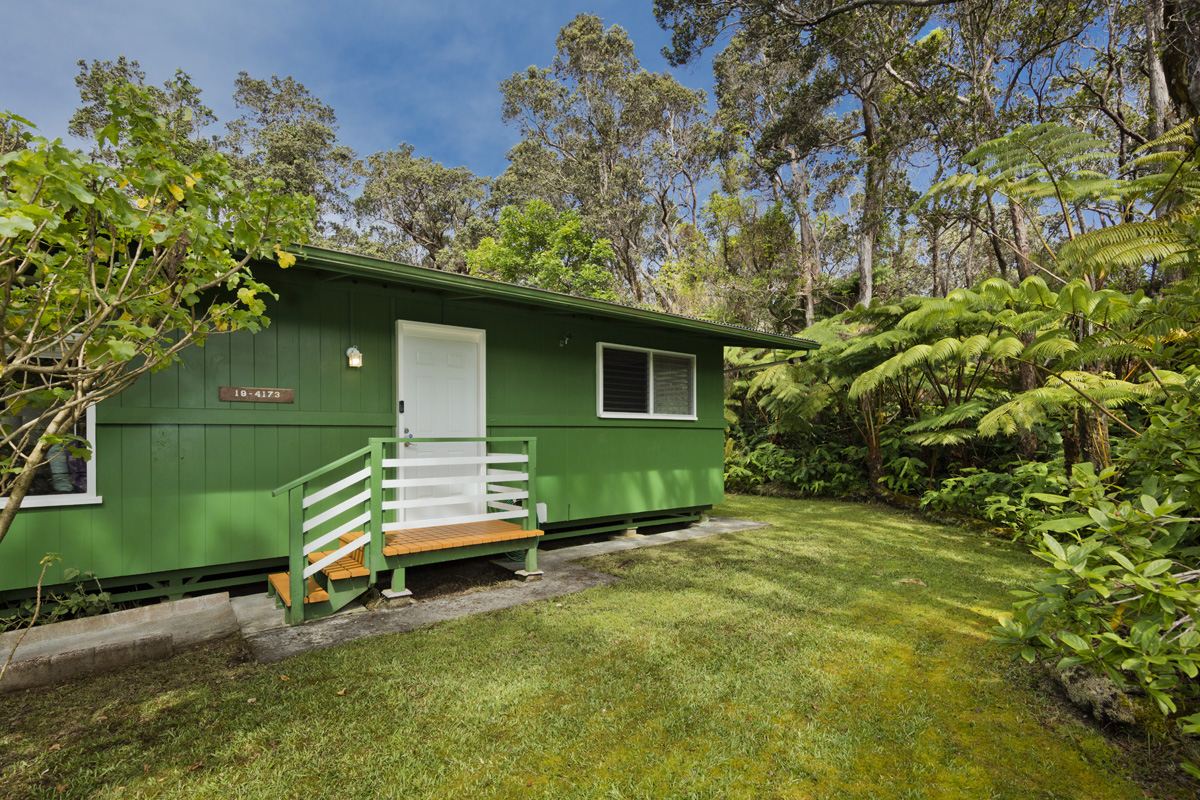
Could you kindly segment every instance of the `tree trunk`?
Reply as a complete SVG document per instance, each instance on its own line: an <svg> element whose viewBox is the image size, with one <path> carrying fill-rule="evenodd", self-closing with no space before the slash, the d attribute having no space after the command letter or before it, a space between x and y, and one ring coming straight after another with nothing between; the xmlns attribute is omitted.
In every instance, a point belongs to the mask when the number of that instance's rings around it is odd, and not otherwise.
<svg viewBox="0 0 1200 800"><path fill-rule="evenodd" d="M859 404L863 419L862 431L867 452L866 456L869 488L872 494L876 496L881 495L881 480L883 476L881 443L875 417L874 392L868 391L859 396Z"/></svg>
<svg viewBox="0 0 1200 800"><path fill-rule="evenodd" d="M4 539L12 525L22 503L33 483L37 470L45 460L49 447L39 435L32 450L20 468L19 472L10 487L8 497L0 514L0 543ZM43 436L56 436L69 429L77 422L79 412L73 412L68 408L64 408L55 415L46 426Z"/></svg>
<svg viewBox="0 0 1200 800"><path fill-rule="evenodd" d="M1146 50L1146 65L1148 76L1148 94L1149 138L1155 139L1163 135L1172 125L1173 117L1165 72L1162 61L1162 53L1164 29L1164 9L1163 0L1145 0Z"/></svg>
<svg viewBox="0 0 1200 800"><path fill-rule="evenodd" d="M873 297L873 272L877 247L882 221L883 200L881 196L883 191L883 171L879 162L881 155L878 149L878 133L872 99L872 76L865 76L863 80L862 111L864 130L863 142L865 154L864 197L858 244L858 271L860 282L858 302L869 306Z"/></svg>
<svg viewBox="0 0 1200 800"><path fill-rule="evenodd" d="M1200 114L1200 12L1198 0L1163 0L1164 21L1160 60L1164 73L1168 94L1178 111L1179 118L1190 118Z"/></svg>
<svg viewBox="0 0 1200 800"><path fill-rule="evenodd" d="M1064 425L1063 436L1064 467L1066 475L1071 476L1075 465L1081 462L1080 446L1077 426L1073 420Z"/></svg>
<svg viewBox="0 0 1200 800"><path fill-rule="evenodd" d="M795 148L788 148L791 155L791 172L793 188L793 203L798 219L800 231L800 256L798 265L801 271L801 290L804 303L805 326L809 327L815 323L815 281L820 268L820 249L812 229L811 218L809 212L809 196L810 186L806 165L796 157Z"/></svg>
<svg viewBox="0 0 1200 800"><path fill-rule="evenodd" d="M946 293L940 278L940 230L935 227L933 227L930 246L931 258L932 280L933 278L932 292L933 296L944 297Z"/></svg>
<svg viewBox="0 0 1200 800"><path fill-rule="evenodd" d="M1076 412L1076 427L1078 436L1080 461L1090 461L1094 466L1097 473L1111 465L1111 454L1107 419L1093 408L1078 408Z"/></svg>
<svg viewBox="0 0 1200 800"><path fill-rule="evenodd" d="M1022 362L1018 366L1018 375L1020 391L1024 393L1038 388L1039 382L1036 370L1033 364ZM1024 431L1019 434L1018 443L1018 452L1024 460L1033 460L1036 454L1038 442L1032 431ZM1034 336L1032 332L1021 334L1020 338L1026 347L1033 342ZM1068 466L1068 476L1070 471Z"/></svg>
<svg viewBox="0 0 1200 800"><path fill-rule="evenodd" d="M1023 281L1032 275L1034 271L1033 263L1030 257L1031 252L1028 229L1024 209L1015 201L1010 201L1009 208L1013 231L1013 239L1016 250L1016 265L1019 281Z"/></svg>

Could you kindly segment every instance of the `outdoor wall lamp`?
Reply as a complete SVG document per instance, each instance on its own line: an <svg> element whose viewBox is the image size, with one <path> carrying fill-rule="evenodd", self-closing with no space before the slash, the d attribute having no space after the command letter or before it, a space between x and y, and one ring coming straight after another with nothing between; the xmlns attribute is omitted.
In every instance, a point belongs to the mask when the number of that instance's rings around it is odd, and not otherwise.
<svg viewBox="0 0 1200 800"><path fill-rule="evenodd" d="M348 361L348 366L352 368L361 368L363 361L362 353L354 346L352 346L347 349L346 354Z"/></svg>
<svg viewBox="0 0 1200 800"><path fill-rule="evenodd" d="M561 338L559 342L559 347L565 347L570 341L572 337L572 332L565 332Z"/></svg>

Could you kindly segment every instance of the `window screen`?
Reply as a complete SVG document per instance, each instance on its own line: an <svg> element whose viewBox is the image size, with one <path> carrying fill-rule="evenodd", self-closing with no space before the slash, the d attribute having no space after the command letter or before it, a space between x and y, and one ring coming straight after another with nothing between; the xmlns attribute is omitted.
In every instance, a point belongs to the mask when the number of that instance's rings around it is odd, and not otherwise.
<svg viewBox="0 0 1200 800"><path fill-rule="evenodd" d="M653 410L655 414L681 415L693 415L692 401L693 395L693 362L692 358L656 353L653 356Z"/></svg>
<svg viewBox="0 0 1200 800"><path fill-rule="evenodd" d="M649 353L611 348L603 348L603 411L613 413L649 413Z"/></svg>

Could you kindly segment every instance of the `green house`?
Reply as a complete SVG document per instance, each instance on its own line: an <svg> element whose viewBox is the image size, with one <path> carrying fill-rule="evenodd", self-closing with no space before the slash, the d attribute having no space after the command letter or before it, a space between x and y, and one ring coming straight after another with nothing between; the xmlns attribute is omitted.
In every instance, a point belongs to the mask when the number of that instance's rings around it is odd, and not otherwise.
<svg viewBox="0 0 1200 800"><path fill-rule="evenodd" d="M809 343L773 334L309 247L290 270L260 263L255 271L279 296L267 307L272 324L261 333L212 337L205 347L186 350L181 364L143 379L121 395L90 410L80 430L93 444L93 459L63 468L27 499L0 551L0 599L16 597L34 587L43 555L61 553L61 568L90 572L119 597L172 596L254 580L287 569L291 596L323 594L314 581L342 568L358 587L392 572L393 586L402 591L404 567L500 549L535 551L537 539L691 520L723 498L723 346L799 349ZM462 526L453 552L410 549L384 558L385 538L362 536L371 529L394 533L405 519L418 530ZM479 529L508 532L494 541L480 541Z"/></svg>

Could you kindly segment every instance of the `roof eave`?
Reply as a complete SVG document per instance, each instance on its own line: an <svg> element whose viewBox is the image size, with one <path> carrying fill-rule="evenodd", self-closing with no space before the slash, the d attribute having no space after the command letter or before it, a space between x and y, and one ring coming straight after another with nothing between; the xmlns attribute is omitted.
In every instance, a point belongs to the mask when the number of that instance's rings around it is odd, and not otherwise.
<svg viewBox="0 0 1200 800"><path fill-rule="evenodd" d="M471 276L465 276L313 246L294 248L306 263L297 265L409 285L446 293L483 296L509 302L566 311L685 331L717 340L728 346L757 347L779 349L806 350L818 348L817 342L766 332L758 331L656 311L634 308L591 298L584 298Z"/></svg>

